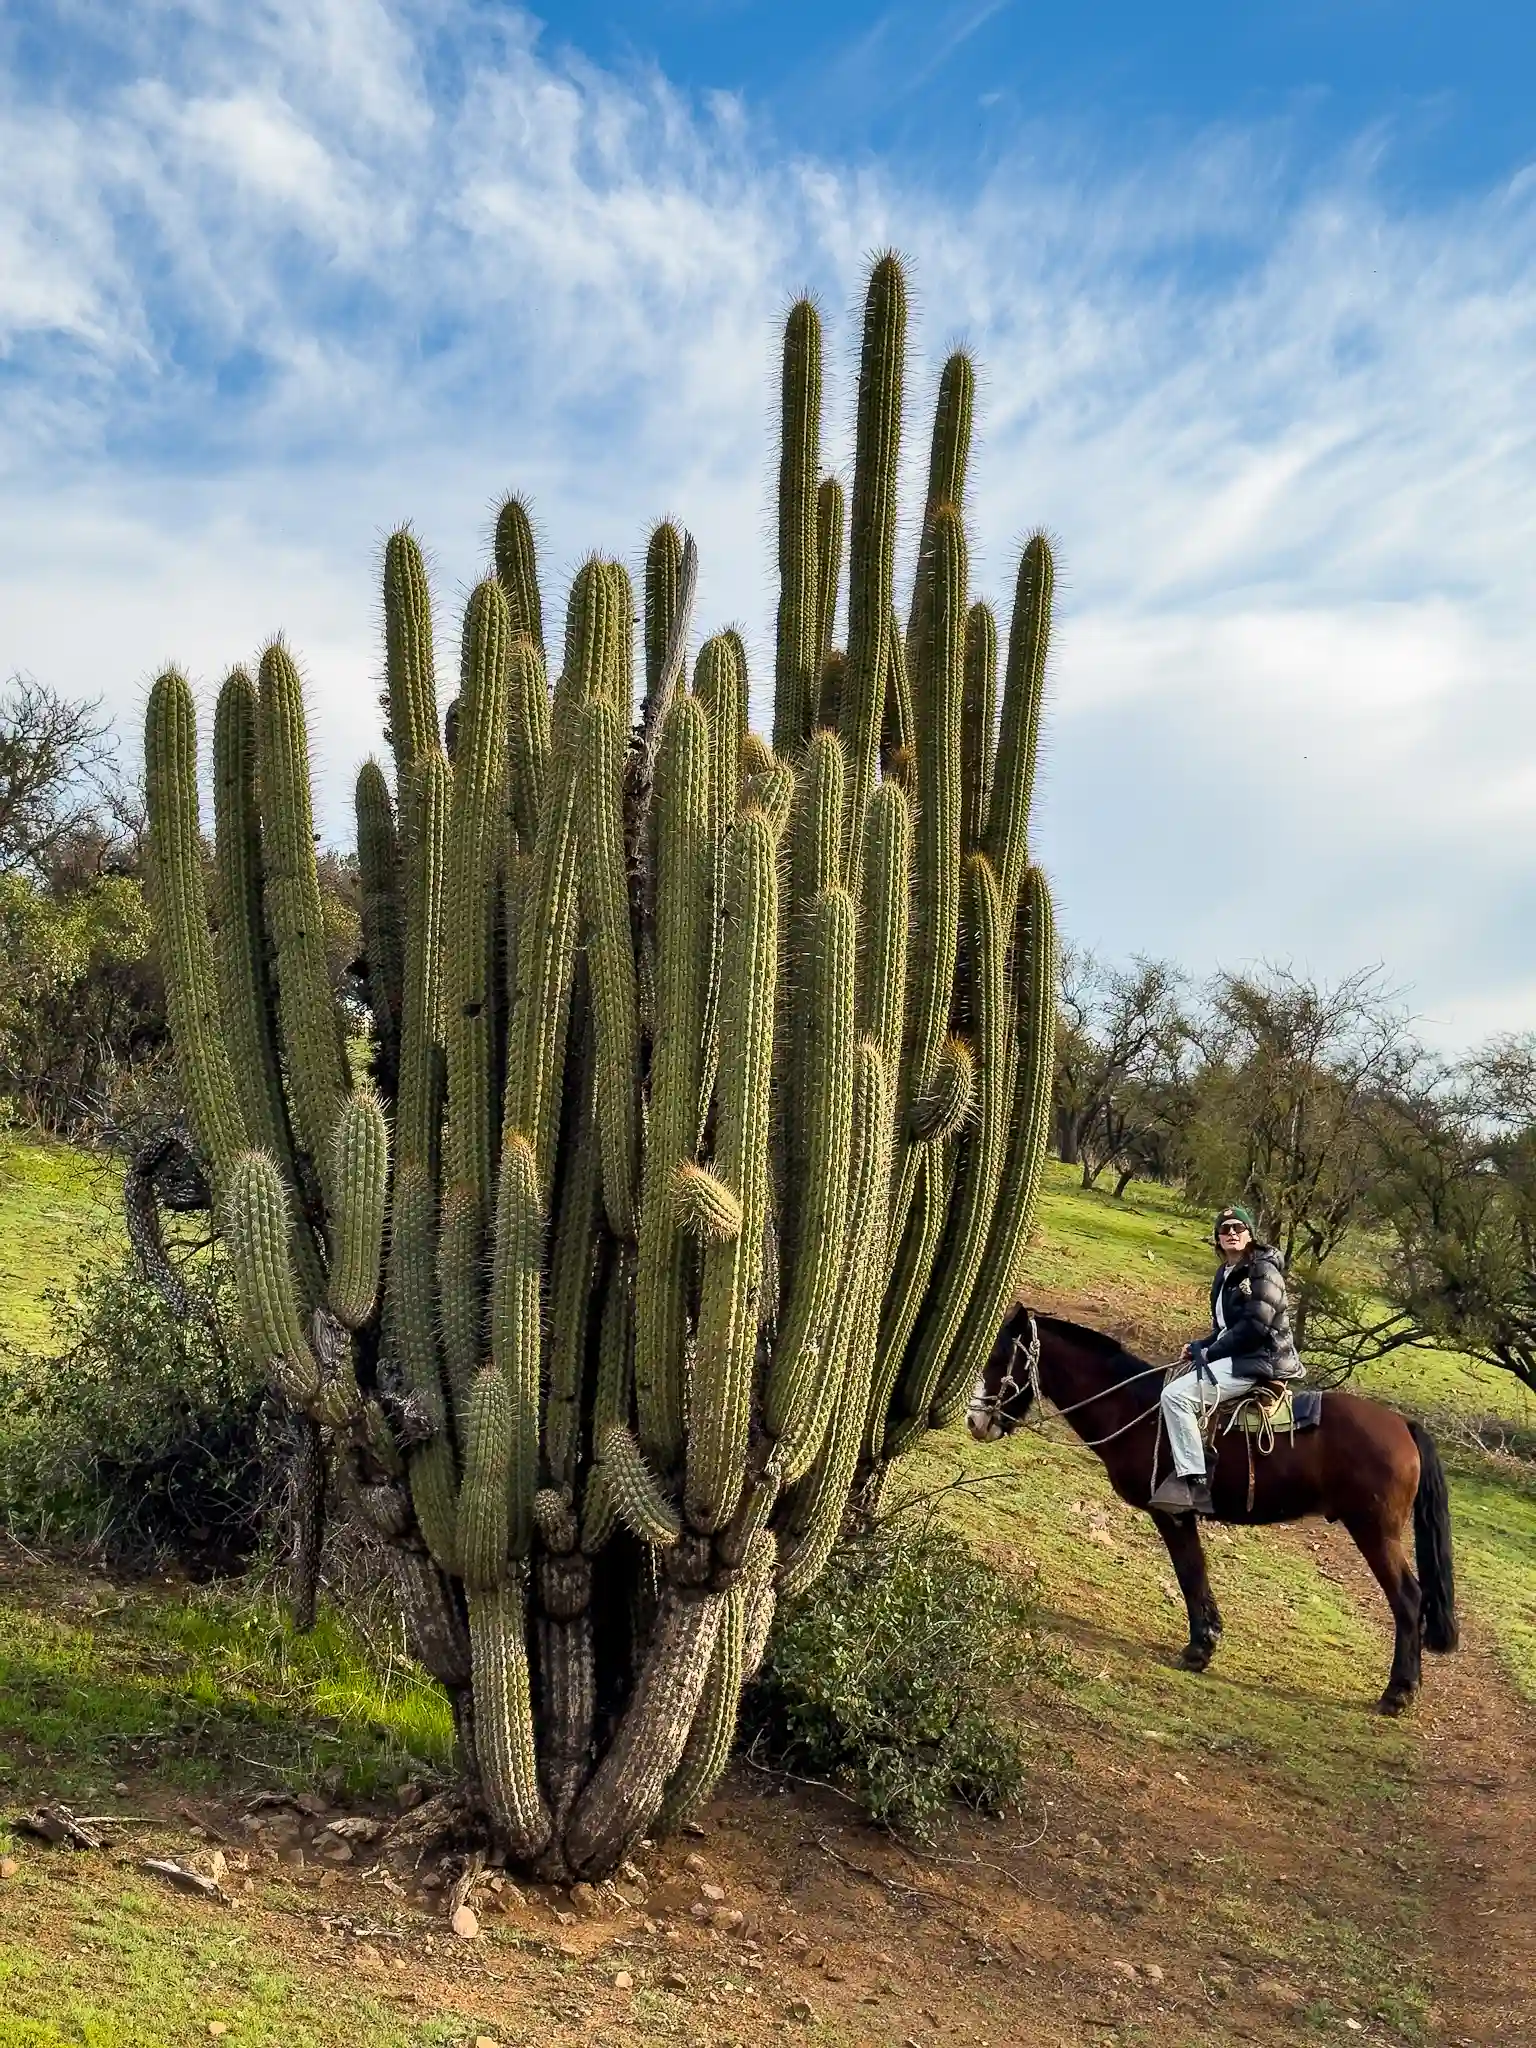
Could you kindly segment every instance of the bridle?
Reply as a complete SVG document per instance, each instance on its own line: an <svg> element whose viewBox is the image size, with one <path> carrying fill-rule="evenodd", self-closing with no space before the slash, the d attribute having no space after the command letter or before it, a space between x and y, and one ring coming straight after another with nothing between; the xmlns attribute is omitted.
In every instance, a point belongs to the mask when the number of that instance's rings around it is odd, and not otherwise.
<svg viewBox="0 0 1536 2048"><path fill-rule="evenodd" d="M1004 1375L994 1394L985 1393L979 1385L971 1404L971 1415L984 1419L989 1437L1006 1435L1003 1412L1010 1400L1027 1389L1037 1414L1045 1398L1039 1375L1041 1337L1033 1311L1024 1310L1029 1333L1028 1342L1021 1335L1015 1334ZM1112 1383L1069 1405L1054 1404L1058 1415L1066 1417L1104 1397L1157 1373L1166 1379L1177 1367L1154 1364L1123 1380ZM1096 1449L1125 1434L1155 1413L1161 1416L1160 1403L1155 1402L1151 1408L1138 1412L1132 1419L1098 1440L1078 1439L1085 1448ZM1022 1353L1025 1377L1021 1382L1016 1371Z"/></svg>

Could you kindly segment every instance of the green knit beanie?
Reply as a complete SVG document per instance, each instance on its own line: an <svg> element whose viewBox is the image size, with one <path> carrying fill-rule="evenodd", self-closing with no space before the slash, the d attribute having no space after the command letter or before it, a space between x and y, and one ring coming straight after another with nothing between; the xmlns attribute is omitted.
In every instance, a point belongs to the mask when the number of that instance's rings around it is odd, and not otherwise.
<svg viewBox="0 0 1536 2048"><path fill-rule="evenodd" d="M1220 1240L1220 1230L1223 1223L1231 1221L1240 1221L1248 1230L1251 1238L1257 1238L1257 1233L1253 1217L1245 1207L1238 1205L1232 1205L1225 1208L1217 1215L1213 1229L1213 1240L1219 1248Z"/></svg>

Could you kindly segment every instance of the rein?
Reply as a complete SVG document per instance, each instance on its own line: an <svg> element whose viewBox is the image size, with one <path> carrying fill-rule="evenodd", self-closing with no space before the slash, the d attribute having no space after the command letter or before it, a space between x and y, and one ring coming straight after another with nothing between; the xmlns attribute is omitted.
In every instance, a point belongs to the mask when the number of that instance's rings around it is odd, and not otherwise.
<svg viewBox="0 0 1536 2048"><path fill-rule="evenodd" d="M1030 1335L1027 1343L1015 1336L1006 1372L995 1394L986 1396L982 1405L994 1421L998 1421L1008 1400L1027 1386L1038 1413L1047 1399L1039 1378L1041 1338L1033 1312L1025 1310ZM1056 1413L1064 1418L1108 1395L1155 1374L1166 1376L1172 1368L1154 1364L1123 1380L1116 1381L1066 1406L1052 1403ZM1078 1438L1084 1448L1096 1449L1127 1433L1157 1411L1155 1404L1100 1439ZM1024 1355L1025 1381L1018 1380L1015 1370L1021 1351Z"/></svg>

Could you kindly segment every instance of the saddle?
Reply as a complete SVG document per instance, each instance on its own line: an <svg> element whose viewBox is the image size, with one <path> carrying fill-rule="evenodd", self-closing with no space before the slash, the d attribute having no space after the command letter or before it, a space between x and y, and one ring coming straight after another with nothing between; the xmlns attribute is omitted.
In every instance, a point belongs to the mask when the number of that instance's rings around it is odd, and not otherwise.
<svg viewBox="0 0 1536 2048"><path fill-rule="evenodd" d="M1251 1387L1222 1401L1205 1415L1207 1437L1213 1444L1217 1434L1244 1434L1261 1439L1260 1449L1267 1450L1277 1434L1293 1435L1319 1426L1323 1396L1317 1390L1300 1388L1286 1381L1256 1381Z"/></svg>
<svg viewBox="0 0 1536 2048"><path fill-rule="evenodd" d="M1260 1380L1237 1395L1225 1399L1203 1417L1209 1465L1214 1469L1219 1449L1219 1437L1237 1434L1243 1439L1247 1460L1246 1510L1251 1515L1255 1504L1257 1473L1256 1457L1270 1454L1279 1435L1290 1436L1319 1426L1323 1399L1319 1391L1296 1388L1292 1382Z"/></svg>

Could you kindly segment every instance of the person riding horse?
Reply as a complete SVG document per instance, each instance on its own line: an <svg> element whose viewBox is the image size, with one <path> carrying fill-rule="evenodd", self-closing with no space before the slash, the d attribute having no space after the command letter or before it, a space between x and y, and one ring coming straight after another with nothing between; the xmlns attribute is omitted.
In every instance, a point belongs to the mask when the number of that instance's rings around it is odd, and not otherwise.
<svg viewBox="0 0 1536 2048"><path fill-rule="evenodd" d="M1240 1206L1223 1209L1215 1221L1214 1240L1221 1261L1211 1286L1211 1334L1184 1346L1181 1357L1192 1369L1169 1380L1160 1394L1163 1417L1174 1468L1151 1496L1150 1507L1168 1512L1213 1515L1200 1422L1204 1413L1224 1400L1250 1391L1256 1383L1300 1378L1304 1373L1291 1336L1282 1255L1256 1239L1250 1214Z"/></svg>

